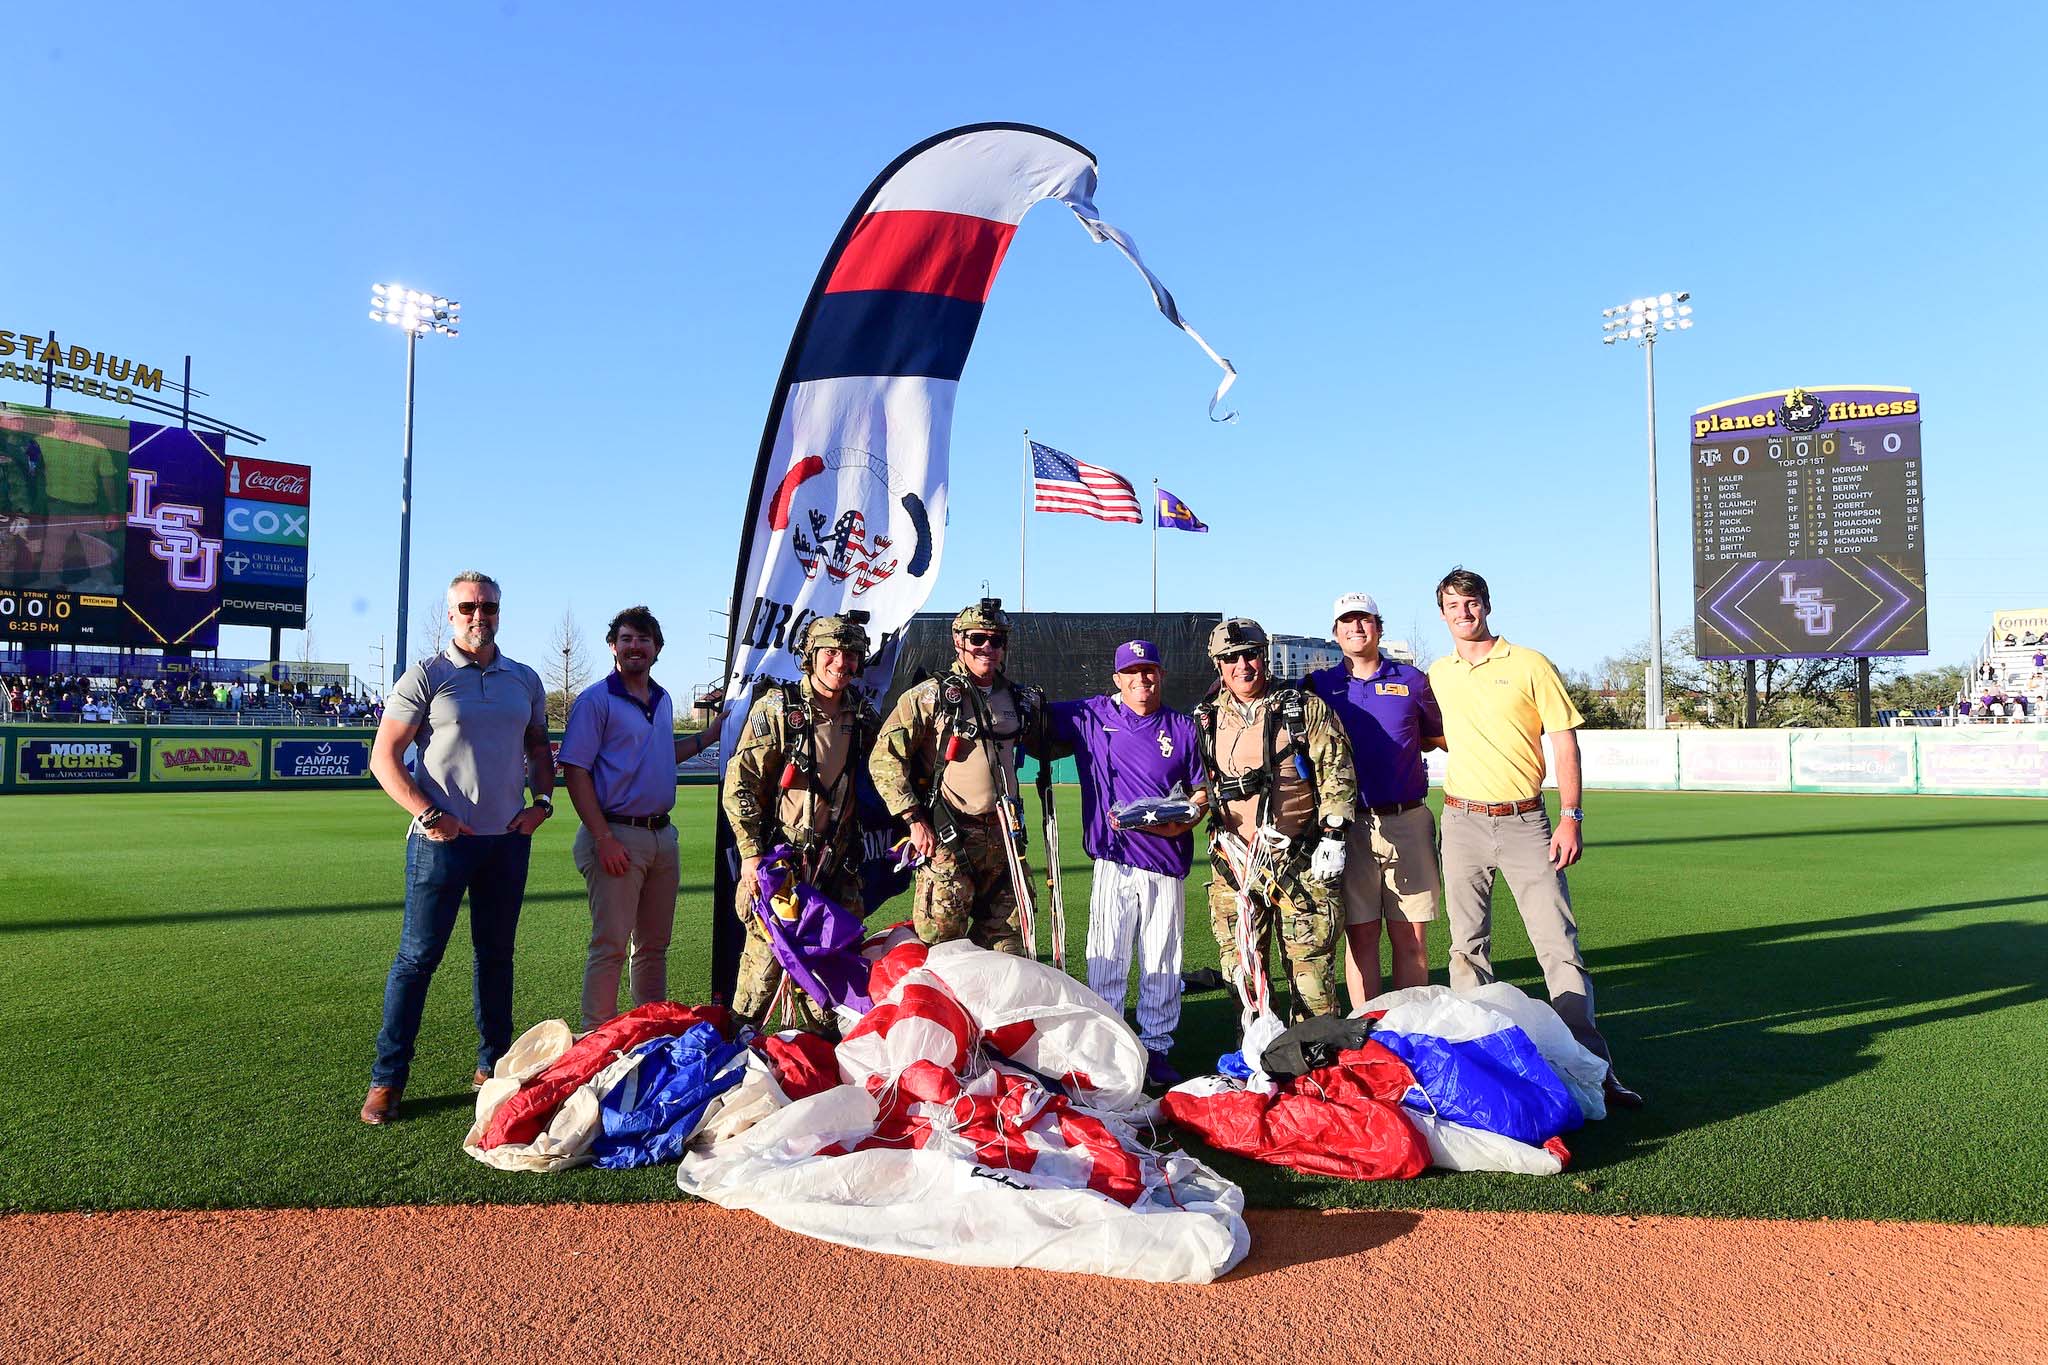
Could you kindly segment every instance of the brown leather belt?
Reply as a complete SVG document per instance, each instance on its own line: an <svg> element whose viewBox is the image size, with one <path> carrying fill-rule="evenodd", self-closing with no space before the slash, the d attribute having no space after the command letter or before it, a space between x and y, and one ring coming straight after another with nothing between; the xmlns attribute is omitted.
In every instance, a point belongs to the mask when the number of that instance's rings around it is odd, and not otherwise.
<svg viewBox="0 0 2048 1365"><path fill-rule="evenodd" d="M1540 809L1543 803L1539 796L1516 802L1478 802L1470 801L1447 794L1444 799L1444 807L1474 814L1497 817L1523 814Z"/></svg>
<svg viewBox="0 0 2048 1365"><path fill-rule="evenodd" d="M607 813L604 817L607 822L656 831L667 827L671 822L671 817L667 813L650 816L633 816Z"/></svg>

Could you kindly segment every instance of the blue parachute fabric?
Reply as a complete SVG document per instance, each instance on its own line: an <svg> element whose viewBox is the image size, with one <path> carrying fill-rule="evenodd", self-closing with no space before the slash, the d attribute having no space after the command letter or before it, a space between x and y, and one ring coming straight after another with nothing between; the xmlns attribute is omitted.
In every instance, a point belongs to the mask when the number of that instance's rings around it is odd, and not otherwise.
<svg viewBox="0 0 2048 1365"><path fill-rule="evenodd" d="M1243 1081L1250 1079L1252 1072L1241 1051L1234 1051L1223 1055L1219 1058L1217 1070L1222 1075Z"/></svg>
<svg viewBox="0 0 2048 1365"><path fill-rule="evenodd" d="M590 1147L599 1168L622 1169L678 1160L712 1099L739 1083L745 1073L745 1043L723 1041L715 1027L700 1022L679 1036L651 1039L635 1050L643 1055L639 1066L602 1098L600 1108L601 1131Z"/></svg>
<svg viewBox="0 0 2048 1365"><path fill-rule="evenodd" d="M1411 1092L1403 1103L1446 1120L1497 1134L1534 1147L1583 1125L1584 1116L1567 1088L1522 1029L1512 1025L1472 1039L1452 1041L1433 1035L1376 1029L1371 1036L1401 1057L1414 1073L1427 1101Z"/></svg>

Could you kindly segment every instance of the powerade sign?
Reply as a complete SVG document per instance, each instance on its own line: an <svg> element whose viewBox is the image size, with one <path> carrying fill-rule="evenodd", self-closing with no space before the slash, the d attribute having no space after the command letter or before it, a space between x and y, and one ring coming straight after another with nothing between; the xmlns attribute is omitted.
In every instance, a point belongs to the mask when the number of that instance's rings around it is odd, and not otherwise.
<svg viewBox="0 0 2048 1365"><path fill-rule="evenodd" d="M361 779L369 774L370 743L366 740L278 740L273 742L271 757L271 776L279 780Z"/></svg>
<svg viewBox="0 0 2048 1365"><path fill-rule="evenodd" d="M141 741L121 738L86 740L36 738L20 740L17 745L17 780L23 783L132 783L139 780L141 771Z"/></svg>

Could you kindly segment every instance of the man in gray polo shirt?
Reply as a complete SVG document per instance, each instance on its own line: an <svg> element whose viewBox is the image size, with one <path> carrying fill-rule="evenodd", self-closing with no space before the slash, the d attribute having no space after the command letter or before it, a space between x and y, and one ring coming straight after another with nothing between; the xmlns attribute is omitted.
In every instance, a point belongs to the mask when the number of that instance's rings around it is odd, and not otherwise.
<svg viewBox="0 0 2048 1365"><path fill-rule="evenodd" d="M567 789L581 824L573 844L574 863L587 882L592 923L581 1005L583 1031L592 1030L616 1016L621 970L631 945L631 996L635 1007L667 999L666 965L679 879L678 836L670 815L676 801L678 764L697 754L717 738L714 726L689 737L675 734L671 695L650 677L664 643L661 627L647 606L633 606L615 615L605 636L616 663L613 673L579 693L569 712L559 755Z"/></svg>
<svg viewBox="0 0 2048 1365"><path fill-rule="evenodd" d="M447 946L464 893L468 893L474 955L474 1013L480 1040L473 1083L480 1087L512 1042L513 948L527 874L531 835L552 813L553 770L543 685L533 669L504 657L496 647L501 593L497 582L473 570L457 576L446 593L452 640L446 651L412 665L392 690L372 748L371 770L386 793L414 818L407 839L405 908L398 951L388 974L376 1060L360 1118L368 1124L392 1121L408 1076L428 986ZM417 741L417 777L406 770L403 753ZM534 804L524 799L530 782Z"/></svg>

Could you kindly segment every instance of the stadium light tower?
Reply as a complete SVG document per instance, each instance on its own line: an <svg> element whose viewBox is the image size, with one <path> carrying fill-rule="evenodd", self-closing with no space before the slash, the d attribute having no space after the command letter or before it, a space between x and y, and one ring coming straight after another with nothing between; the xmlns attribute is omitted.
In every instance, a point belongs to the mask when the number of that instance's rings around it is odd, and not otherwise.
<svg viewBox="0 0 2048 1365"><path fill-rule="evenodd" d="M1603 344L1611 346L1625 341L1639 343L1645 354L1647 403L1651 636L1646 675L1646 729L1657 730L1665 727L1662 651L1654 351L1658 337L1693 327L1689 291L1644 296L1603 311Z"/></svg>
<svg viewBox="0 0 2048 1365"><path fill-rule="evenodd" d="M412 491L412 456L416 339L434 333L450 337L459 336L460 302L393 284L376 283L372 287L370 320L402 328L407 338L405 401L397 613L397 646L391 657L389 684L396 685L409 658L408 633L409 556Z"/></svg>

